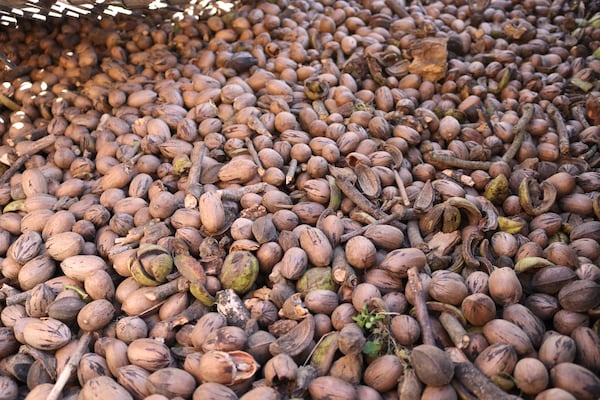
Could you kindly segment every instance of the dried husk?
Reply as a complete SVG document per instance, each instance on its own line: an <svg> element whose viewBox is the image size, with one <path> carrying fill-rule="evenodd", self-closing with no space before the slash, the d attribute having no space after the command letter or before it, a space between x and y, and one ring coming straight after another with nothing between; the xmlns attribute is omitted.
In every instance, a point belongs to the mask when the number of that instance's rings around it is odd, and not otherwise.
<svg viewBox="0 0 600 400"><path fill-rule="evenodd" d="M306 350L314 337L315 325L314 317L310 314L287 333L277 338L277 340L270 344L269 349L272 355L275 355L283 353L290 355L292 357L296 356Z"/></svg>

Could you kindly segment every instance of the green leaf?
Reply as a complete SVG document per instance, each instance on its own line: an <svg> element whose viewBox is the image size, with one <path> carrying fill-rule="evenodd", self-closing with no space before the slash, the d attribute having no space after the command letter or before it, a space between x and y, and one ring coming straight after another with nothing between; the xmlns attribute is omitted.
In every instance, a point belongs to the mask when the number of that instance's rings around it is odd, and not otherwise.
<svg viewBox="0 0 600 400"><path fill-rule="evenodd" d="M593 54L594 57L596 58L600 58L600 46Z"/></svg>

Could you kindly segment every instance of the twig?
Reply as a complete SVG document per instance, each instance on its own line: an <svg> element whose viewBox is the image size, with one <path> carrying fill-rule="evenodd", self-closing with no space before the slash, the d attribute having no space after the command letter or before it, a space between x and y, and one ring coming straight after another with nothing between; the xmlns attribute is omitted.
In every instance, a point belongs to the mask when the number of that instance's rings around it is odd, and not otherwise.
<svg viewBox="0 0 600 400"><path fill-rule="evenodd" d="M189 287L189 281L186 279L181 277L171 281L155 287L150 290L143 295L150 301L161 301L166 299L175 293L187 291Z"/></svg>
<svg viewBox="0 0 600 400"><path fill-rule="evenodd" d="M361 235L369 229L370 227L380 225L388 224L394 220L398 219L398 215L394 213L383 218L377 220L356 230L352 231L341 236L340 242L343 243L356 236Z"/></svg>
<svg viewBox="0 0 600 400"><path fill-rule="evenodd" d="M334 176L337 185L344 194L347 197L360 209L377 219L382 219L390 216L377 207L363 195L340 169L330 166L330 173ZM391 220L390 224L397 226L398 224Z"/></svg>
<svg viewBox="0 0 600 400"><path fill-rule="evenodd" d="M524 141L526 134L526 128L530 121L533 115L534 109L533 104L528 103L523 106L523 113L521 117L517 123L513 128L514 137L513 141L511 145L502 158L502 160L508 163L510 161L515 157L518 151L521 147Z"/></svg>
<svg viewBox="0 0 600 400"><path fill-rule="evenodd" d="M20 106L4 94L0 93L0 104L4 105L5 107L14 112L18 111L22 108Z"/></svg>
<svg viewBox="0 0 600 400"><path fill-rule="evenodd" d="M409 220L407 223L407 236L409 241L410 247L417 248L425 252L429 252L429 246L424 240L421 234L418 220Z"/></svg>
<svg viewBox="0 0 600 400"><path fill-rule="evenodd" d="M354 288L358 282L358 278L354 269L349 264L346 259L345 252L342 247L339 246L334 249L334 257L332 263L332 277L334 281L340 285Z"/></svg>
<svg viewBox="0 0 600 400"><path fill-rule="evenodd" d="M454 157L438 151L431 151L428 155L430 160L444 165L444 167L450 167L466 169L471 170L489 170L493 163L489 161L479 161L465 160Z"/></svg>
<svg viewBox="0 0 600 400"><path fill-rule="evenodd" d="M422 283L418 273L417 267L412 267L407 271L408 277L409 289L412 290L414 294L415 303L414 305L417 319L420 325L424 344L436 345L427 308L425 296Z"/></svg>
<svg viewBox="0 0 600 400"><path fill-rule="evenodd" d="M478 398L481 399L508 400L515 400L520 398L506 393L497 386L486 376L469 361L462 351L456 348L450 348L446 350L450 355L455 365L454 372L454 379L456 380Z"/></svg>
<svg viewBox="0 0 600 400"><path fill-rule="evenodd" d="M258 167L258 171L259 176L263 176L265 172L265 170L261 162L257 152L255 148L251 139L246 137L245 142L248 150L254 162Z"/></svg>
<svg viewBox="0 0 600 400"><path fill-rule="evenodd" d="M566 127L564 120L558 108L551 103L550 102L547 106L546 110L555 123L557 132L559 137L559 149L561 154L566 156L569 155L570 147L569 134Z"/></svg>
<svg viewBox="0 0 600 400"><path fill-rule="evenodd" d="M220 189L216 191L220 199L224 201L232 201L239 202L242 196L249 193L259 193L263 192L267 185L265 182L261 182L254 184L245 186L235 189Z"/></svg>
<svg viewBox="0 0 600 400"><path fill-rule="evenodd" d="M46 400L57 400L60 398L62 391L69 379L71 375L76 369L82 356L88 349L92 334L91 332L85 332L80 339L77 347L69 359L64 369L61 373L48 396L47 396Z"/></svg>
<svg viewBox="0 0 600 400"><path fill-rule="evenodd" d="M3 82L13 81L17 78L27 74L33 70L33 66L15 66L10 69L5 71L0 72L0 81ZM10 64L15 65L9 60L7 56L4 60L4 62L8 61Z"/></svg>
<svg viewBox="0 0 600 400"><path fill-rule="evenodd" d="M195 142L191 155L191 160L192 164L188 174L186 192L186 207L188 202L195 203L188 205L193 206L187 208L193 208L198 204L198 200L202 193L202 185L200 184L200 180L202 169L202 162L206 152L206 148L203 142Z"/></svg>
<svg viewBox="0 0 600 400"><path fill-rule="evenodd" d="M404 205L406 206L410 206L410 201L407 194L405 186L397 170L394 170L394 174L396 183L399 190L400 196Z"/></svg>
<svg viewBox="0 0 600 400"><path fill-rule="evenodd" d="M583 103L579 103L573 106L571 111L573 115L580 124L582 125L583 129L589 128L591 126L590 125L586 118L585 113L585 107Z"/></svg>
<svg viewBox="0 0 600 400"><path fill-rule="evenodd" d="M37 140L47 135L47 128L40 128L42 129L37 129L29 131L23 134L16 137L10 138L7 139L7 145L14 146L18 143L27 140Z"/></svg>
<svg viewBox="0 0 600 400"><path fill-rule="evenodd" d="M464 349L468 347L470 342L470 337L463 326L458 319L451 314L446 312L442 312L438 318L441 324L444 328L448 334L450 338L457 348Z"/></svg>
<svg viewBox="0 0 600 400"><path fill-rule="evenodd" d="M298 163L299 162L295 159L291 159L289 165L288 170L286 174L285 180L285 184L288 185L292 182L295 176Z"/></svg>
<svg viewBox="0 0 600 400"><path fill-rule="evenodd" d="M20 157L26 155L30 156L36 154L46 148L54 144L56 137L55 135L49 135L34 141L23 141L16 144L15 148L16 154Z"/></svg>
<svg viewBox="0 0 600 400"><path fill-rule="evenodd" d="M4 173L0 178L0 185L7 183L10 179L13 176L20 170L29 159L31 157L28 155L24 155L16 159L15 161Z"/></svg>

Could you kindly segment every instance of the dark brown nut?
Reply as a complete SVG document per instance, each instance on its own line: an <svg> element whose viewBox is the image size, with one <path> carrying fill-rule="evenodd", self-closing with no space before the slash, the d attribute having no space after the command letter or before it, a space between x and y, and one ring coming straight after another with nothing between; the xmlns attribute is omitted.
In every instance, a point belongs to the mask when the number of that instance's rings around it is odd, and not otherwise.
<svg viewBox="0 0 600 400"><path fill-rule="evenodd" d="M432 345L419 345L412 350L411 355L411 364L414 369L419 380L428 385L437 386L441 386L449 384L454 375L454 366L449 355L442 350Z"/></svg>
<svg viewBox="0 0 600 400"><path fill-rule="evenodd" d="M533 351L533 347L531 341L525 332L516 325L508 321L501 319L495 319L486 323L483 327L483 333L490 344L499 343L512 344L519 355L527 355Z"/></svg>

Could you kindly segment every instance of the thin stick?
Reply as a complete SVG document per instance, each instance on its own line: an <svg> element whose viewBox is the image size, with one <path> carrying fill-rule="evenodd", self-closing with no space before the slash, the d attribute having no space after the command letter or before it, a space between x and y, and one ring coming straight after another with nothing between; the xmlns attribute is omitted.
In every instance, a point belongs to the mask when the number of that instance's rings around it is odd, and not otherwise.
<svg viewBox="0 0 600 400"><path fill-rule="evenodd" d="M200 184L200 180L202 169L202 162L206 152L206 148L203 142L196 142L191 154L191 158L192 166L191 166L188 174L186 192L186 197L185 201L188 208L194 208L198 204L198 200L202 193L202 185Z"/></svg>
<svg viewBox="0 0 600 400"><path fill-rule="evenodd" d="M345 252L341 246L337 246L334 251L334 257L332 263L332 276L334 281L340 285L348 286L352 288L356 286L358 282L358 278L355 271L348 263L346 259Z"/></svg>
<svg viewBox="0 0 600 400"><path fill-rule="evenodd" d="M398 219L398 215L394 213L383 218L377 220L354 231L345 234L340 237L340 242L343 243L356 236L361 235L369 229L369 228L374 226L388 224L393 221Z"/></svg>
<svg viewBox="0 0 600 400"><path fill-rule="evenodd" d="M4 94L0 93L0 104L4 105L7 108L11 111L15 112L21 110L21 107L16 103Z"/></svg>
<svg viewBox="0 0 600 400"><path fill-rule="evenodd" d="M15 148L17 156L21 157L22 156L27 155L31 156L54 144L56 137L55 135L49 135L34 141L23 141L16 144Z"/></svg>
<svg viewBox="0 0 600 400"><path fill-rule="evenodd" d="M417 248L425 252L429 252L429 246L424 240L421 234L419 226L418 220L409 220L407 223L407 236L409 241L410 247Z"/></svg>
<svg viewBox="0 0 600 400"><path fill-rule="evenodd" d="M257 152L255 148L251 139L246 137L245 142L248 150L254 162L258 167L258 171L259 176L263 176L265 172L265 170L261 162Z"/></svg>
<svg viewBox="0 0 600 400"><path fill-rule="evenodd" d="M424 344L436 345L426 303L425 296L422 283L418 273L417 267L411 267L408 271L409 288L414 292L415 303L414 305L417 319L421 327L422 335Z"/></svg>
<svg viewBox="0 0 600 400"><path fill-rule="evenodd" d="M520 399L519 397L511 395L505 392L497 386L486 376L470 362L463 362L459 363L455 363L454 376L461 384L476 396L481 399L510 400Z"/></svg>
<svg viewBox="0 0 600 400"><path fill-rule="evenodd" d="M20 157L4 172L4 173L0 178L0 185L7 183L10 179L13 176L21 169L30 157L29 155L24 155Z"/></svg>
<svg viewBox="0 0 600 400"><path fill-rule="evenodd" d="M394 170L394 174L396 183L399 190L402 201L405 206L410 206L410 201L407 194L405 186L397 170Z"/></svg>
<svg viewBox="0 0 600 400"><path fill-rule="evenodd" d="M444 328L448 334L450 338L457 348L462 349L460 350L467 348L470 342L470 338L465 329L458 319L451 314L446 312L442 312L438 318L441 324Z"/></svg>
<svg viewBox="0 0 600 400"><path fill-rule="evenodd" d="M513 128L514 137L513 141L511 145L502 158L506 162L511 161L516 155L518 151L521 147L524 141L526 134L526 128L530 121L533 116L534 108L533 104L528 104L523 105L523 113L521 117L517 123Z"/></svg>
<svg viewBox="0 0 600 400"><path fill-rule="evenodd" d="M330 167L330 171L336 180L336 184L345 195L360 209L372 216L378 219L388 217L388 214L379 209L360 192L349 179L349 178L339 171L334 167Z"/></svg>
<svg viewBox="0 0 600 400"><path fill-rule="evenodd" d="M299 162L295 159L291 159L289 165L288 170L286 174L285 180L285 184L288 185L292 182L295 176L298 163Z"/></svg>
<svg viewBox="0 0 600 400"><path fill-rule="evenodd" d="M577 103L579 104L574 105L571 111L572 113L575 117L578 122L582 125L583 129L589 128L591 126L590 125L586 118L585 113L585 108L583 104L581 103Z"/></svg>
<svg viewBox="0 0 600 400"><path fill-rule="evenodd" d="M267 185L265 182L261 182L255 184L244 186L234 189L220 189L216 191L220 199L224 201L232 201L239 202L243 195L250 193L260 193L264 191Z"/></svg>
<svg viewBox="0 0 600 400"><path fill-rule="evenodd" d="M150 301L161 301L166 299L175 293L188 291L190 282L186 279L181 277L171 281L155 287L143 295Z"/></svg>
<svg viewBox="0 0 600 400"><path fill-rule="evenodd" d="M0 72L0 81L3 82L13 81L17 78L27 74L33 70L33 66L15 66L10 69ZM6 61L13 65L15 64L10 61L7 56L4 60L6 64Z"/></svg>
<svg viewBox="0 0 600 400"><path fill-rule="evenodd" d="M489 170L493 163L488 161L478 161L466 160L460 159L437 151L433 151L428 154L430 160L444 165L444 167L450 167L466 169L471 170Z"/></svg>
<svg viewBox="0 0 600 400"><path fill-rule="evenodd" d="M69 359L64 369L61 373L48 396L47 395L47 400L58 400L61 395L62 391L69 379L72 373L76 370L83 355L88 349L92 334L91 332L85 332L80 339L77 347L72 355Z"/></svg>
<svg viewBox="0 0 600 400"><path fill-rule="evenodd" d="M547 106L546 110L555 123L557 132L559 137L559 150L562 155L569 155L570 147L569 134L566 127L564 120L558 108L551 103L550 102Z"/></svg>

